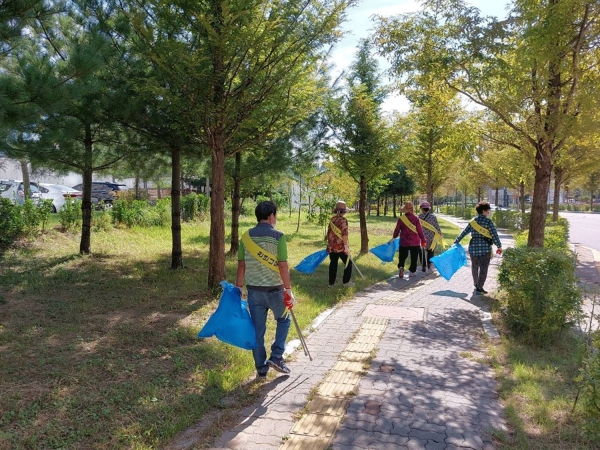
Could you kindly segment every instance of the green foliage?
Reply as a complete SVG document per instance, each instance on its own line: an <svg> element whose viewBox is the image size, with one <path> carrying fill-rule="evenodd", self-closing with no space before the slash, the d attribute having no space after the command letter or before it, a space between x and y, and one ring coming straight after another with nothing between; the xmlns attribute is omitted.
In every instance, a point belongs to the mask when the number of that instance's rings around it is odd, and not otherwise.
<svg viewBox="0 0 600 450"><path fill-rule="evenodd" d="M288 206L288 194L284 192L278 191L272 191L269 196L265 195L266 194L256 196L255 200L257 204L263 201L272 201L276 205L278 209L284 208L284 207Z"/></svg>
<svg viewBox="0 0 600 450"><path fill-rule="evenodd" d="M496 226L499 228L503 228L513 230L519 230L524 229L523 225L525 220L529 222L530 213L524 213L528 216L525 219L523 214L519 211L493 211L491 218Z"/></svg>
<svg viewBox="0 0 600 450"><path fill-rule="evenodd" d="M35 238L39 232L43 232L46 224L48 221L52 206L52 200L45 200L39 204L34 203L31 199L27 199L23 205L13 205L8 199L0 198L0 247L5 247L11 244L18 238L23 236L29 239Z"/></svg>
<svg viewBox="0 0 600 450"><path fill-rule="evenodd" d="M9 199L3 198L0 197L0 248L6 247L13 243L16 238L22 233L24 225L20 211L20 207L13 205Z"/></svg>
<svg viewBox="0 0 600 450"><path fill-rule="evenodd" d="M566 250L568 249L569 235L569 223L565 218L561 218L556 222L551 221L552 215L547 216L544 238L544 248L551 249L559 249ZM529 231L527 230L515 236L515 243L516 247L523 247L527 245ZM526 215L525 218L528 219L530 215Z"/></svg>
<svg viewBox="0 0 600 450"><path fill-rule="evenodd" d="M103 231L107 232L111 230L113 226L112 224L111 215L108 211L103 210L99 211L94 211L92 221L92 228L94 232Z"/></svg>
<svg viewBox="0 0 600 450"><path fill-rule="evenodd" d="M580 374L576 380L579 384L581 390L580 393L585 413L587 418L587 422L584 428L589 437L594 440L600 442L600 330L597 330L592 336L591 344L588 348L588 354L584 359Z"/></svg>
<svg viewBox="0 0 600 450"><path fill-rule="evenodd" d="M47 214L37 205L30 199L27 199L21 207L21 211L23 224L23 234L29 239L33 239L38 234L39 228Z"/></svg>
<svg viewBox="0 0 600 450"><path fill-rule="evenodd" d="M577 280L575 274L576 261L573 255L563 250L539 248L520 247L505 250L498 276L499 288L506 293L503 300L507 325L514 334L528 343L538 346L544 346L555 340L563 330L570 326L571 321L580 310L581 302L581 294L577 287Z"/></svg>
<svg viewBox="0 0 600 450"><path fill-rule="evenodd" d="M316 198L314 204L315 208L310 212L308 216L308 220L319 225L323 226L327 224L331 216L337 200L329 200L318 198Z"/></svg>
<svg viewBox="0 0 600 450"><path fill-rule="evenodd" d="M59 218L61 226L65 231L68 231L80 228L82 219L81 202L77 200L70 198L66 198L65 203L59 212Z"/></svg>
<svg viewBox="0 0 600 450"><path fill-rule="evenodd" d="M48 222L49 217L53 210L53 201L50 199L44 199L41 203L37 205L38 209L38 214L39 220L41 224L42 232L44 231Z"/></svg>
<svg viewBox="0 0 600 450"><path fill-rule="evenodd" d="M129 227L138 226L144 227L157 226L167 226L170 222L170 198L166 198L158 201L154 207L150 205L147 201L139 200L124 200L120 199L113 202L112 215L114 225L123 224Z"/></svg>
<svg viewBox="0 0 600 450"><path fill-rule="evenodd" d="M181 197L181 210L182 220L187 222L188 221L196 220L205 221L209 214L210 198L203 194L189 194Z"/></svg>

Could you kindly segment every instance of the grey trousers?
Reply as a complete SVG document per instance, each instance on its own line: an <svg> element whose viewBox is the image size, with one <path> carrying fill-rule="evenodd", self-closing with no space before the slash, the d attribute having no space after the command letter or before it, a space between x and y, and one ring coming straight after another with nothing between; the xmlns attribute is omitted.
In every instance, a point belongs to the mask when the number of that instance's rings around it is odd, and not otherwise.
<svg viewBox="0 0 600 450"><path fill-rule="evenodd" d="M479 290L483 289L487 276L489 266L491 258L491 254L489 253L482 256L471 256L471 266L473 279L475 288Z"/></svg>

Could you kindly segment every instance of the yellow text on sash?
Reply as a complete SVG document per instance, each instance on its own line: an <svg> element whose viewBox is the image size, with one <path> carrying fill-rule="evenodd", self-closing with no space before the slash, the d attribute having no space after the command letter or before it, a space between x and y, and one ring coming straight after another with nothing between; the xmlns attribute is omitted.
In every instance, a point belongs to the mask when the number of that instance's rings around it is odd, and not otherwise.
<svg viewBox="0 0 600 450"><path fill-rule="evenodd" d="M405 225L409 228L409 230L416 234L418 234L416 227L405 215L400 216L400 218Z"/></svg>
<svg viewBox="0 0 600 450"><path fill-rule="evenodd" d="M492 237L488 229L487 229L483 227L473 219L469 223L475 230L476 231L485 237L489 239L492 239Z"/></svg>
<svg viewBox="0 0 600 450"><path fill-rule="evenodd" d="M264 265L270 269L278 273L280 272L278 265L278 261L276 256L266 250L262 248L253 241L249 235L248 231L242 235L242 241L246 250L256 259Z"/></svg>

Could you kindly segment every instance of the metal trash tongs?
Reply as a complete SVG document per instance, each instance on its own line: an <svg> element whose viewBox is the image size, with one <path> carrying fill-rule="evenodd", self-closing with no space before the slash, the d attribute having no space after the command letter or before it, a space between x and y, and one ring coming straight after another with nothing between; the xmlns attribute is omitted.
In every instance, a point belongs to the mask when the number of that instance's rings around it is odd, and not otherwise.
<svg viewBox="0 0 600 450"><path fill-rule="evenodd" d="M310 361L314 360L313 359L307 347L306 343L299 326L294 313L292 309L288 309L289 312L293 321L298 335L304 351L304 354L309 357Z"/></svg>

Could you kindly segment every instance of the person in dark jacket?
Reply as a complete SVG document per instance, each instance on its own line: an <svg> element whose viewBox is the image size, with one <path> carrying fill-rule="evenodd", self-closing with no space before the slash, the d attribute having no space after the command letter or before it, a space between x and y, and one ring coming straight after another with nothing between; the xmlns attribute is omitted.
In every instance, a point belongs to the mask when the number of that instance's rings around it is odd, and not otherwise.
<svg viewBox="0 0 600 450"><path fill-rule="evenodd" d="M492 243L497 246L496 254L502 255L502 246L495 225L488 217L491 211L490 203L486 202L479 202L476 206L477 215L454 241L455 244L459 243L463 237L470 233L471 237L468 249L471 261L472 275L476 294L487 294L483 287L487 277L488 268L491 260L492 252Z"/></svg>
<svg viewBox="0 0 600 450"><path fill-rule="evenodd" d="M435 248L438 246L442 247L442 232L436 217L431 211L431 206L429 202L425 201L420 204L421 214L418 216L422 225L424 234L427 242L426 253L426 265L428 270L431 271L432 267L431 259L434 255Z"/></svg>
<svg viewBox="0 0 600 450"><path fill-rule="evenodd" d="M412 202L408 201L401 207L401 212L404 213L398 220L394 231L392 241L400 235L399 260L398 266L400 279L404 277L404 266L407 258L410 252L409 278L416 275L418 254L421 252L420 247L426 247L426 241L419 219L414 213L414 207Z"/></svg>

